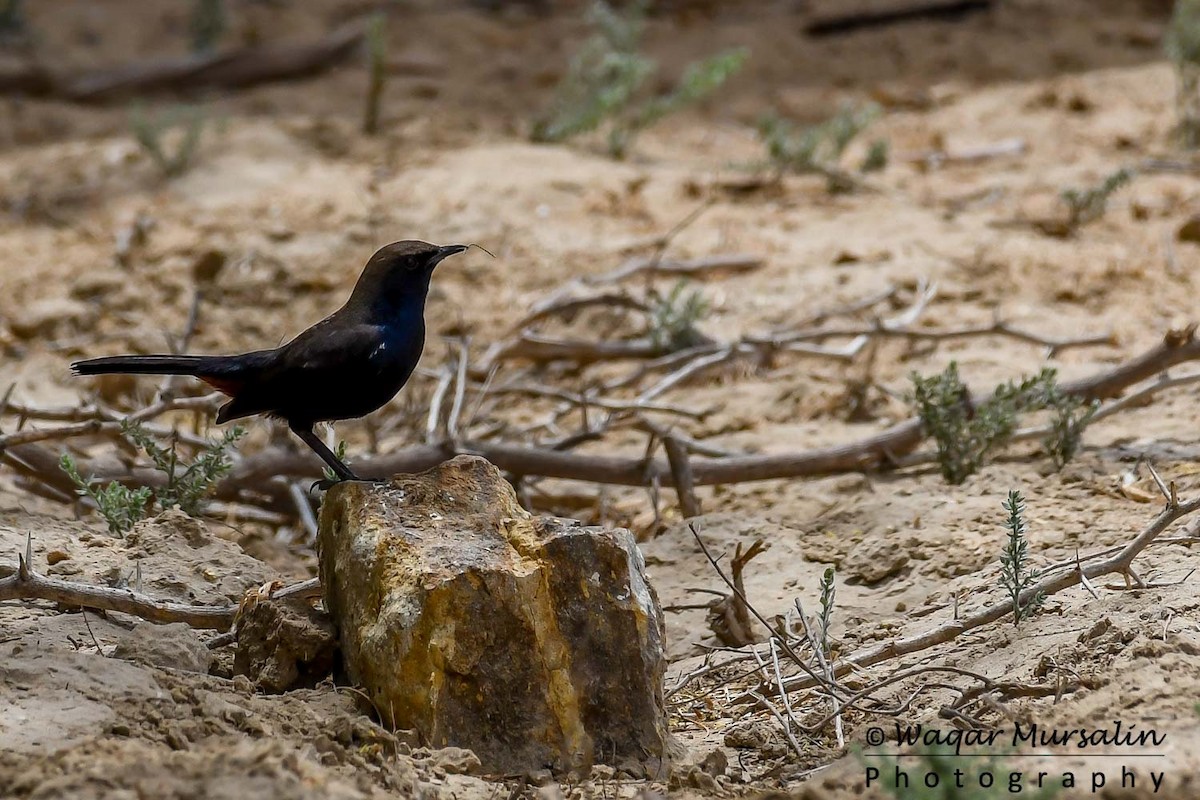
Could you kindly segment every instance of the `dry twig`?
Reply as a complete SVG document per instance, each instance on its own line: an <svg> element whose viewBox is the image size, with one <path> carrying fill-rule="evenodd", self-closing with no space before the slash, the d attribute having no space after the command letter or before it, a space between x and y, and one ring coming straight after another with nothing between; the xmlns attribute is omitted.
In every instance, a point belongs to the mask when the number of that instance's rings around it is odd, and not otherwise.
<svg viewBox="0 0 1200 800"><path fill-rule="evenodd" d="M77 102L97 102L162 91L194 91L206 88L239 89L262 83L298 78L318 73L347 58L361 43L365 32L361 21L354 21L316 41L299 44L248 47L225 52L196 54L143 61L77 75L56 75L39 66L30 67L24 79L0 82L0 91L33 94Z"/></svg>
<svg viewBox="0 0 1200 800"><path fill-rule="evenodd" d="M0 580L0 601L15 599L30 600L37 599L50 601L69 607L80 607L126 613L158 623L183 622L195 628L225 630L231 625L238 610L238 605L210 606L198 606L152 598L138 591L82 584L40 575L33 570L31 540L27 538L25 551L19 554L17 569L8 577ZM320 596L319 582L314 578L278 590L271 595L278 598Z"/></svg>

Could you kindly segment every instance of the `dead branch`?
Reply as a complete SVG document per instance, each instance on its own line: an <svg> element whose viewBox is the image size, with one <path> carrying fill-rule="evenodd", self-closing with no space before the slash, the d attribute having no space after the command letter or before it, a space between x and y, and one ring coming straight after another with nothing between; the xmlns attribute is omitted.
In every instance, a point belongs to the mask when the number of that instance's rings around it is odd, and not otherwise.
<svg viewBox="0 0 1200 800"><path fill-rule="evenodd" d="M626 341L606 341L600 342L551 339L526 330L514 339L495 343L483 356L483 370L503 360L520 359L536 362L571 361L582 365L603 361L626 359L649 359L664 355L665 351L661 346L646 338Z"/></svg>
<svg viewBox="0 0 1200 800"><path fill-rule="evenodd" d="M467 340L463 338L459 343L456 361L455 380L455 392L446 425L447 435L452 439L456 439L459 434L459 424L461 419L467 383L468 364L469 358L468 350L469 344Z"/></svg>
<svg viewBox="0 0 1200 800"><path fill-rule="evenodd" d="M734 556L731 561L732 593L710 604L708 622L718 639L727 646L740 647L762 641L756 633L751 618L752 608L746 598L744 582L744 569L751 560L767 550L770 546L762 540L756 540L744 552L740 543L736 544ZM698 536L693 526L693 534Z"/></svg>
<svg viewBox="0 0 1200 800"><path fill-rule="evenodd" d="M111 435L120 433L126 424L139 423L145 420L152 419L170 411L190 409L209 411L216 409L214 400L220 397L216 393L199 397L165 399L131 415L124 416L115 411L97 406L86 406L73 412L66 409L50 409L40 410L8 403L6 413L15 414L22 422L29 418L48 420L62 420L77 419L82 420L73 424L43 429L23 430L0 436L0 454L10 448L42 441L57 440L100 434ZM205 439L188 434L178 434L179 439L189 444L203 447L209 444ZM149 432L159 435L175 435L168 431L150 426L144 426Z"/></svg>
<svg viewBox="0 0 1200 800"><path fill-rule="evenodd" d="M666 260L654 255L631 259L613 271L601 275L582 278L583 282L592 285L622 281L636 275L643 275L647 277L675 277L696 280L704 280L716 277L723 277L755 271L765 265L765 260L760 256L749 254L731 254L684 260Z"/></svg>
<svg viewBox="0 0 1200 800"><path fill-rule="evenodd" d="M158 92L194 91L207 88L239 89L263 83L294 79L319 73L344 60L358 48L365 36L362 21L354 21L318 40L299 44L248 47L230 51L148 60L77 75L55 75L35 67L19 79L0 82L0 91L29 93L77 102L100 102Z"/></svg>
<svg viewBox="0 0 1200 800"><path fill-rule="evenodd" d="M194 628L225 630L230 627L238 610L239 605L199 606L157 599L131 589L122 589L77 583L40 575L33 570L31 563L31 548L27 539L26 551L19 554L17 569L8 577L0 580L0 601L16 599L27 600L46 600L70 607L80 607L125 613L158 623L183 622ZM319 580L313 578L276 591L272 596L279 598L320 596Z"/></svg>
<svg viewBox="0 0 1200 800"><path fill-rule="evenodd" d="M444 369L431 399L428 411L425 434L426 442L435 442L438 437L438 432L441 427L442 410L445 397L457 373L448 369Z"/></svg>
<svg viewBox="0 0 1200 800"><path fill-rule="evenodd" d="M713 367L730 362L739 356L746 354L747 350L736 346L728 346L707 355L696 358L669 374L638 396L637 403L644 403L664 393L676 385Z"/></svg>
<svg viewBox="0 0 1200 800"><path fill-rule="evenodd" d="M670 435L666 435L662 440L678 498L682 515L685 519L698 516L702 513L700 504L695 492L695 488L687 448L682 442ZM735 576L739 575L735 566Z"/></svg>
<svg viewBox="0 0 1200 800"><path fill-rule="evenodd" d="M742 454L712 446L705 442L686 435L677 429L672 429L670 433L671 437L683 445L688 452L715 458L722 458ZM633 427L646 432L662 436L664 430L662 426L643 417L633 419Z"/></svg>
<svg viewBox="0 0 1200 800"><path fill-rule="evenodd" d="M513 332L523 330L535 323L550 317L569 317L586 308L602 306L628 309L644 313L650 310L644 302L625 294L617 293L603 293L579 297L552 297L535 304L530 310L529 314L512 327Z"/></svg>
<svg viewBox="0 0 1200 800"><path fill-rule="evenodd" d="M1000 336L1044 347L1049 357L1071 348L1112 345L1116 343L1111 333L1079 337L1053 338L1016 328L1003 321L998 321L988 325L939 330L925 329L913 329L901 326L881 324L870 326L849 326L812 331L797 331L762 339L748 339L753 343L770 344L779 347L803 341L823 341L830 338L853 337L886 337L928 341L938 341L985 336Z"/></svg>
<svg viewBox="0 0 1200 800"><path fill-rule="evenodd" d="M701 551L721 579L731 591L743 610L754 616L765 629L775 634L776 630L761 613L748 602L741 581L736 581L727 576L716 558L714 558L704 542L694 522L691 522L688 527ZM798 655L785 638L777 637L779 645L795 664L811 678L816 686L824 686L830 693L838 691L839 687L834 683L829 682L821 675L817 673ZM762 542L756 542L747 552L748 558L742 554L739 544L735 557L741 560L742 567L750 559L767 548L758 546ZM757 548L757 553L749 553ZM745 623L749 624L748 616ZM752 633L747 629L747 635Z"/></svg>
<svg viewBox="0 0 1200 800"><path fill-rule="evenodd" d="M165 398L130 415L96 404L88 404L72 407L57 407L45 408L24 405L10 401L6 402L0 410L5 415L17 416L21 420L33 419L49 421L77 422L94 420L105 421L121 421L127 419L133 423L154 418L171 411L184 410L214 411L218 405L226 399L219 393L214 392L202 396L171 398Z"/></svg>
<svg viewBox="0 0 1200 800"><path fill-rule="evenodd" d="M676 237L692 225L712 207L716 201L712 198L707 198L665 232L625 244L621 249L621 252L630 252L649 247L653 252L653 256L661 259Z"/></svg>
<svg viewBox="0 0 1200 800"><path fill-rule="evenodd" d="M813 19L804 26L805 33L812 37L822 37L846 34L861 30L884 27L916 20L927 19L956 21L970 14L990 9L993 4L992 0L930 0L893 7L858 9Z"/></svg>
<svg viewBox="0 0 1200 800"><path fill-rule="evenodd" d="M823 717L813 724L805 727L806 732L815 733L836 719L838 714L855 705L886 686L911 678L934 672L943 672L963 676L979 682L980 686L973 696L983 692L1003 691L1010 689L1017 691L1027 691L1029 696L1036 696L1036 687L995 681L982 674L961 668L947 665L923 665L897 672L883 678L856 692L843 702L840 709ZM795 685L789 685L787 691L795 690ZM747 700L753 700L751 693L747 693ZM971 690L962 690L964 695ZM744 702L740 697L735 699Z"/></svg>
<svg viewBox="0 0 1200 800"><path fill-rule="evenodd" d="M300 483L292 481L289 485L289 493L293 500L299 517L310 540L315 542L318 534L318 524L309 499L306 495Z"/></svg>
<svg viewBox="0 0 1200 800"><path fill-rule="evenodd" d="M837 679L832 669L826 649L827 645L823 646L814 632L798 596L793 602L807 642L814 655L814 659L829 685L837 685ZM839 748L844 746L844 722L842 717L843 705L836 696L830 694L829 698L832 708L831 716L835 724L835 734ZM785 699L789 696L776 659L775 672L776 686ZM771 653L775 655L774 641L771 640Z"/></svg>
<svg viewBox="0 0 1200 800"><path fill-rule="evenodd" d="M629 374L605 383L604 388L610 391L639 383L647 374L668 369L685 369L689 371L682 377L688 377L716 364L724 363L725 359L717 356L728 353L728 360L751 354L762 355L761 349L734 343L729 345L713 344L702 345L655 358L643 364ZM891 299L897 292L896 287L891 286L882 291L837 308L821 310L809 316L801 323L800 328L820 324L833 317L851 315ZM845 360L852 358L867 343L856 340L841 348L797 348L798 351ZM689 369L689 361L710 356L714 357L713 361L704 363Z"/></svg>
<svg viewBox="0 0 1200 800"><path fill-rule="evenodd" d="M947 164L966 163L975 163L996 158L1021 155L1028 150L1028 143L1022 138L1009 138L990 144L953 150L939 149L898 155L895 160L899 162L915 162L923 164L928 168L935 169Z"/></svg>
<svg viewBox="0 0 1200 800"><path fill-rule="evenodd" d="M654 412L701 420L713 413L714 408L692 409L664 403L652 403L649 398L640 397L633 400L621 400L594 396L586 392L582 394L552 387L533 384L511 384L492 388L490 393L497 396L515 394L556 399L573 406L623 412Z"/></svg>
<svg viewBox="0 0 1200 800"><path fill-rule="evenodd" d="M0 451L33 443L50 440L57 440L93 434L121 432L122 422L104 422L98 419L93 419L87 421L46 429L39 429L27 430L0 436Z"/></svg>

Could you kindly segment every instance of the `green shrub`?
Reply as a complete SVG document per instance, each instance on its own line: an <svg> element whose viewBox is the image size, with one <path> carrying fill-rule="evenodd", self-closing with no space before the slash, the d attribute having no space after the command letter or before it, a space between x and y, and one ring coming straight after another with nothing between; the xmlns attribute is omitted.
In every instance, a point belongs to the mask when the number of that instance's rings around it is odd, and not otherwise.
<svg viewBox="0 0 1200 800"><path fill-rule="evenodd" d="M639 52L645 20L646 2L631 2L623 13L600 0L590 8L589 19L596 31L572 58L568 72L558 87L551 105L533 124L530 138L536 142L558 142L608 126L608 148L611 155L620 158L626 156L638 133L669 115L700 101L712 93L741 68L747 56L745 49L730 50L688 65L680 81L671 91L645 99L640 90L659 67L655 61Z"/></svg>

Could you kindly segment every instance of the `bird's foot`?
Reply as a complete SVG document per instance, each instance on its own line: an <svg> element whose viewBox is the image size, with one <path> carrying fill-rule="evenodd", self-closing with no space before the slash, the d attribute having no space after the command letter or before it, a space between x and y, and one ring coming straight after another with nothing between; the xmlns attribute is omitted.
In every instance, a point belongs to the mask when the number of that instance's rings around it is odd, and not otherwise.
<svg viewBox="0 0 1200 800"><path fill-rule="evenodd" d="M347 478L326 478L313 482L310 486L309 492L311 493L316 490L323 491L327 491L335 485L345 481L351 481L375 484L383 484L389 482L385 478L362 478L355 476Z"/></svg>

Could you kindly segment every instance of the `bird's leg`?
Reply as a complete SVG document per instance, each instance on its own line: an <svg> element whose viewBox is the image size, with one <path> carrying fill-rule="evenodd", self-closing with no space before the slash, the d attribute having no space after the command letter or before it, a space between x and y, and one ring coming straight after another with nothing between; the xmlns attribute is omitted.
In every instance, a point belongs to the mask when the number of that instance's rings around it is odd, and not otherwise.
<svg viewBox="0 0 1200 800"><path fill-rule="evenodd" d="M290 429L318 455L333 471L340 480L360 480L353 471L330 450L314 432L311 426L307 427L299 425L289 424Z"/></svg>

